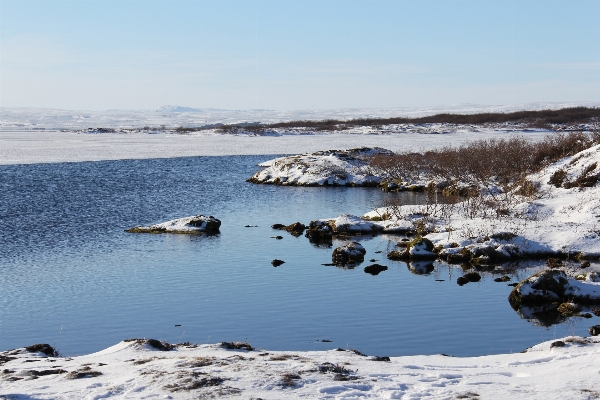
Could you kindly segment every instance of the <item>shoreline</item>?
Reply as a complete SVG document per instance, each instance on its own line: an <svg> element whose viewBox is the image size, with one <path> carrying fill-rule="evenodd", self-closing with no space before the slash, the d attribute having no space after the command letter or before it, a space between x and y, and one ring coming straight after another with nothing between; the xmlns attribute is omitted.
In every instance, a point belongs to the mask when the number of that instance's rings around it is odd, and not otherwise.
<svg viewBox="0 0 600 400"><path fill-rule="evenodd" d="M422 355L395 357L369 356L353 350L336 349L321 351L288 352L254 349L246 343L227 343L203 345L190 344L174 345L152 339L130 339L93 354L64 358L58 357L42 346L0 352L0 399L35 398L39 399L124 398L139 399L153 397L176 399L217 397L277 399L284 398L384 398L388 399L433 398L526 398L538 399L595 398L597 374L596 362L600 349L600 339L571 336L541 343L518 353L473 357L454 357L443 355Z"/></svg>

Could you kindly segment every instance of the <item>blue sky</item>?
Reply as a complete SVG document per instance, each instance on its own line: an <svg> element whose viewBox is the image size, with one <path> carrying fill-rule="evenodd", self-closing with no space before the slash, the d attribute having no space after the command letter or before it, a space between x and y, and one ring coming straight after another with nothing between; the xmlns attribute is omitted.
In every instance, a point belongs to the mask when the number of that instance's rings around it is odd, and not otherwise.
<svg viewBox="0 0 600 400"><path fill-rule="evenodd" d="M76 109L152 109L167 103L202 108L249 109L296 109L422 107L467 103L508 105L532 102L600 101L600 1L505 0L333 1L263 1L239 0L199 1L105 0L56 1L0 0L0 105Z"/></svg>

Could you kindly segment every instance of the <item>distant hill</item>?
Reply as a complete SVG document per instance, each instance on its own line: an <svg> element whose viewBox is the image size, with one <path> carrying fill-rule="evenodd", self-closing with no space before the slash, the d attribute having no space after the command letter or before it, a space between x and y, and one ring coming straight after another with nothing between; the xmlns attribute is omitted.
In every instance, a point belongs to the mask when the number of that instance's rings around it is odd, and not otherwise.
<svg viewBox="0 0 600 400"><path fill-rule="evenodd" d="M198 112L202 111L201 109L186 107L174 105L164 105L154 110L157 112L175 112L173 113L180 112Z"/></svg>

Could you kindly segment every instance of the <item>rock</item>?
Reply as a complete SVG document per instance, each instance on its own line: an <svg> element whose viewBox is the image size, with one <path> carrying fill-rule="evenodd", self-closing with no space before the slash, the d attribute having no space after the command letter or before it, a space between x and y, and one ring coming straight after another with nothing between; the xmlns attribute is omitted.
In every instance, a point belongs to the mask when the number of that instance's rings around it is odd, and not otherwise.
<svg viewBox="0 0 600 400"><path fill-rule="evenodd" d="M408 252L411 259L434 259L438 256L433 252L434 248L433 243L429 239L421 237L417 237L412 241L410 243Z"/></svg>
<svg viewBox="0 0 600 400"><path fill-rule="evenodd" d="M169 221L162 223L149 226L140 226L128 229L126 232L133 233L148 233L157 234L162 233L185 234L218 233L222 222L218 219L212 216L197 215L197 216L186 217Z"/></svg>
<svg viewBox="0 0 600 400"><path fill-rule="evenodd" d="M36 344L29 346L25 347L25 351L32 353L42 353L50 357L58 357L60 356L58 352L58 351L48 344L42 343L44 344Z"/></svg>
<svg viewBox="0 0 600 400"><path fill-rule="evenodd" d="M378 361L389 362L390 360L391 359L387 356L373 356L368 360L373 361Z"/></svg>
<svg viewBox="0 0 600 400"><path fill-rule="evenodd" d="M508 276L507 275L497 278L494 279L494 282L507 282L511 280L512 279Z"/></svg>
<svg viewBox="0 0 600 400"><path fill-rule="evenodd" d="M400 251L396 250L394 250L387 254L387 258L391 260L399 261L406 260L410 258L410 256L407 250Z"/></svg>
<svg viewBox="0 0 600 400"><path fill-rule="evenodd" d="M550 347L552 348L557 347L563 347L565 346L565 342L563 341L556 341L552 343Z"/></svg>
<svg viewBox="0 0 600 400"><path fill-rule="evenodd" d="M363 261L366 251L360 243L356 242L352 242L344 246L337 247L333 252L332 257L332 261L337 264L358 263Z"/></svg>
<svg viewBox="0 0 600 400"><path fill-rule="evenodd" d="M277 240L279 240L283 239L283 237L278 235L279 236L270 237L273 238Z"/></svg>
<svg viewBox="0 0 600 400"><path fill-rule="evenodd" d="M588 330L591 336L596 336L600 335L600 325L595 325L591 327L590 326L589 330Z"/></svg>
<svg viewBox="0 0 600 400"><path fill-rule="evenodd" d="M382 272L389 269L387 268L389 267L378 264L373 264L364 268L364 272L372 275L375 276Z"/></svg>
<svg viewBox="0 0 600 400"><path fill-rule="evenodd" d="M464 277L470 282L478 282L481 280L481 276L479 273L475 272L470 272L464 275Z"/></svg>
<svg viewBox="0 0 600 400"><path fill-rule="evenodd" d="M461 286L468 283L469 281L468 279L463 276L457 278L457 284Z"/></svg>
<svg viewBox="0 0 600 400"><path fill-rule="evenodd" d="M362 234L371 234L383 231L383 227L370 221L367 221L357 216L347 214L343 214L335 219L328 222L335 234L347 234L351 235Z"/></svg>
<svg viewBox="0 0 600 400"><path fill-rule="evenodd" d="M517 285L511 292L508 299L513 309L517 310L522 305L536 305L549 303L559 301L563 298L566 288L568 284L568 280L564 272L559 270L543 270L526 279Z"/></svg>
<svg viewBox="0 0 600 400"><path fill-rule="evenodd" d="M273 259L275 260L272 260L271 264L275 267L277 267L285 263L284 261L277 259Z"/></svg>
<svg viewBox="0 0 600 400"><path fill-rule="evenodd" d="M311 243L331 243L332 241L333 231L330 225L326 221L316 220L315 221L311 221L305 235Z"/></svg>
<svg viewBox="0 0 600 400"><path fill-rule="evenodd" d="M280 230L284 230L290 233L295 236L299 236L303 233L306 228L307 227L303 224L299 222L295 222L295 223L285 226L287 225L279 224L275 224L271 225L272 229Z"/></svg>
<svg viewBox="0 0 600 400"><path fill-rule="evenodd" d="M480 281L481 277L480 273L474 272L470 272L457 279L457 283L461 286L467 283L472 282L476 282Z"/></svg>

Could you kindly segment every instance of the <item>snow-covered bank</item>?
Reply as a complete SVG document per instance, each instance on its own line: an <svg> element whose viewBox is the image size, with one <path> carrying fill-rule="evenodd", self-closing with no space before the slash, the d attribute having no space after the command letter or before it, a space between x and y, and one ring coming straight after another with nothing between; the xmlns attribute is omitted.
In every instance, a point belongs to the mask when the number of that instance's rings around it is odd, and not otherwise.
<svg viewBox="0 0 600 400"><path fill-rule="evenodd" d="M526 398L531 399L590 399L599 397L597 360L600 355L600 340L594 337L566 337L537 345L521 353L464 358L458 358L441 355L395 357L370 357L351 350L339 350L307 352L288 352L261 350L228 349L221 345L180 345L171 350L162 342L141 340L126 341L94 354L67 358L49 357L42 353L30 353L23 349L0 352L0 399L86 399L119 398L135 399L158 398L180 399L221 397L267 399L296 398L343 399L355 398L410 399L424 398L443 399L461 398L484 399ZM163 347L162 351L153 346Z"/></svg>
<svg viewBox="0 0 600 400"><path fill-rule="evenodd" d="M344 216L345 226L355 224L354 228L346 227L346 231L388 232L412 230L432 242L437 256L459 262L469 261L482 264L505 259L554 255L584 258L600 258L600 144L572 156L567 157L528 177L529 184L538 189L533 195L525 196L515 193L506 194L502 199L508 208L500 214L494 213L487 209L489 202L496 208L499 195L494 198L490 195L454 204L433 203L422 205L402 205L382 207L367 213L360 218ZM335 219L328 218L329 223L335 231Z"/></svg>

